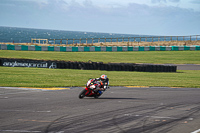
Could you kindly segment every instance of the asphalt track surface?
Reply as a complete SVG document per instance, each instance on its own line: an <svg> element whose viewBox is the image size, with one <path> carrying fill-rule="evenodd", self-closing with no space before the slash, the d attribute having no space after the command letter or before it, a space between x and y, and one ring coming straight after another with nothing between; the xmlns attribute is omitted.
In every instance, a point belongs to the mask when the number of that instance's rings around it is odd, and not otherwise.
<svg viewBox="0 0 200 133"><path fill-rule="evenodd" d="M112 87L106 91L105 91L103 95L97 99L91 98L78 99L79 92L84 88L81 87L67 88L63 90L48 90L24 88L18 88L0 87L0 132L3 133L68 133L196 133L200 132L200 88L178 88L156 87L139 88L123 87Z"/></svg>
<svg viewBox="0 0 200 133"><path fill-rule="evenodd" d="M200 70L200 65L198 64L174 64L177 66L177 70Z"/></svg>

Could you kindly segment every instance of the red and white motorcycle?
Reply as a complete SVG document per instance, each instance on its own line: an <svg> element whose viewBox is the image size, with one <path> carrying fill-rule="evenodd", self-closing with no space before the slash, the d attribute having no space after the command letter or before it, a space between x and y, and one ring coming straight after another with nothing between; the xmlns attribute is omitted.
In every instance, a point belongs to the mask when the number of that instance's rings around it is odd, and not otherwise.
<svg viewBox="0 0 200 133"><path fill-rule="evenodd" d="M97 90L99 91L94 91L98 88L100 88L101 84L102 83L94 79L90 79L90 81L89 79L86 85L85 89L80 92L79 97L81 99L85 97L92 97L97 98L102 95L103 91Z"/></svg>

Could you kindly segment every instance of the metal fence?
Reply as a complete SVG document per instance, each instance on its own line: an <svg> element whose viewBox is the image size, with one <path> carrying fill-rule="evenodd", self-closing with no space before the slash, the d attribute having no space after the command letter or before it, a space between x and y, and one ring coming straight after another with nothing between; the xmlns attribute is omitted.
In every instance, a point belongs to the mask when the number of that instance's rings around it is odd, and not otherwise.
<svg viewBox="0 0 200 133"><path fill-rule="evenodd" d="M31 39L31 43L46 44L67 44L65 45L72 44L86 44L101 43L105 43L122 42L151 42L168 41L196 41L200 40L200 35L191 35L187 36L152 36L134 37L130 37L112 38L89 38L71 39L37 39L33 38Z"/></svg>

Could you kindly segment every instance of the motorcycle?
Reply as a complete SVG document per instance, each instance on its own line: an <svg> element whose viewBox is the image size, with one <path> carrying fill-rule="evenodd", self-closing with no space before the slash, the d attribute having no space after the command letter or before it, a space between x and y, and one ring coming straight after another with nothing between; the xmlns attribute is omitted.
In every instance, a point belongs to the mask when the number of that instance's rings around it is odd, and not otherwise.
<svg viewBox="0 0 200 133"><path fill-rule="evenodd" d="M85 89L80 92L79 97L81 99L85 97L92 97L97 98L102 95L103 92L99 90L97 91L94 90L98 89L96 88L101 86L101 83L98 81L94 79L90 79L90 81L89 79L86 85Z"/></svg>

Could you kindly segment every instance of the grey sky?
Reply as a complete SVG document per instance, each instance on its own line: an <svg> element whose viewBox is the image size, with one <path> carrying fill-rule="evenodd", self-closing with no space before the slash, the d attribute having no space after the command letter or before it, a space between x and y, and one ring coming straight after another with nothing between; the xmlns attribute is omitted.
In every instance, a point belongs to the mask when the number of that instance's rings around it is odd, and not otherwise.
<svg viewBox="0 0 200 133"><path fill-rule="evenodd" d="M62 30L96 32L119 33L135 34L148 35L191 35L200 34L200 0L0 0L0 26L23 27L28 28L51 29Z"/></svg>

